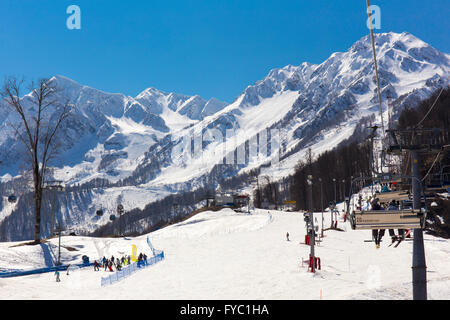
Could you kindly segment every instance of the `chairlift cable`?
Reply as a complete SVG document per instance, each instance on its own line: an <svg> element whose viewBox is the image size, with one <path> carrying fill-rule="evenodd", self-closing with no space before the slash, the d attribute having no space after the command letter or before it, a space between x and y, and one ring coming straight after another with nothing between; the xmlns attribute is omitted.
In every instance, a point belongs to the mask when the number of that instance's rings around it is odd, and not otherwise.
<svg viewBox="0 0 450 320"><path fill-rule="evenodd" d="M377 91L379 103L380 111L381 123L383 135L383 138L385 135L385 131L384 127L383 114L382 103L380 86L379 79L378 68L376 56L376 52L375 45L373 28L372 21L372 13L370 7L370 0L367 0L367 11L369 18L370 31L372 47L373 54L373 58L375 70L376 79L377 87Z"/></svg>
<svg viewBox="0 0 450 320"><path fill-rule="evenodd" d="M408 169L410 165L411 157L407 157L407 163L405 168L405 172L404 170L403 175L407 175L406 174L408 171Z"/></svg>
<svg viewBox="0 0 450 320"><path fill-rule="evenodd" d="M434 160L433 163L427 173L423 178L422 181L424 181L426 179L433 168L442 151L441 149L437 155Z"/></svg>
<svg viewBox="0 0 450 320"><path fill-rule="evenodd" d="M418 128L427 117L433 109L442 93L444 90L444 88L442 88L439 94L433 104L428 111L421 121L414 127L417 128Z"/></svg>
<svg viewBox="0 0 450 320"><path fill-rule="evenodd" d="M446 145L442 147L442 151L441 149L435 158L432 165L428 171L427 173L422 180L423 181L425 180L433 168L437 161L437 160L444 149L450 146L450 145ZM442 175L442 172L441 173Z"/></svg>

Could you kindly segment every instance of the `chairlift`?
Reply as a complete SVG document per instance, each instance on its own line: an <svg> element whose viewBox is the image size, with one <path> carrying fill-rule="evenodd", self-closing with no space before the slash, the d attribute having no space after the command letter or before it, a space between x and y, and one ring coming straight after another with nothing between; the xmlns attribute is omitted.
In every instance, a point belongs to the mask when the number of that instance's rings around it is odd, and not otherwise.
<svg viewBox="0 0 450 320"><path fill-rule="evenodd" d="M426 190L429 191L438 191L445 190L450 187L450 173L445 173L441 171L441 173L433 174L428 175L426 181Z"/></svg>
<svg viewBox="0 0 450 320"><path fill-rule="evenodd" d="M99 216L103 216L103 211L104 210L100 209L96 211L96 215Z"/></svg>
<svg viewBox="0 0 450 320"><path fill-rule="evenodd" d="M408 208L402 207L402 209L396 210L362 210L362 208L357 208L357 210L353 210L353 206L351 205L352 196L350 196L347 207L347 214L348 215L352 230L364 230L387 229L425 229L426 213L427 214L425 196L421 181L415 177L409 176L400 176L403 178L415 179L419 182L422 196L424 200L425 210ZM388 203L393 200L404 202L405 199L405 195L398 192L392 192L389 196L383 193L383 202ZM353 187L355 182L364 179L369 180L373 178L369 177L357 177L352 182L350 193L353 196ZM376 198L380 198L380 194L376 194ZM390 181L384 180L383 183Z"/></svg>
<svg viewBox="0 0 450 320"><path fill-rule="evenodd" d="M17 197L14 195L10 195L8 198L8 202L11 203L16 203L17 201Z"/></svg>
<svg viewBox="0 0 450 320"><path fill-rule="evenodd" d="M109 218L112 222L113 221L116 219L116 216L113 214L111 214Z"/></svg>

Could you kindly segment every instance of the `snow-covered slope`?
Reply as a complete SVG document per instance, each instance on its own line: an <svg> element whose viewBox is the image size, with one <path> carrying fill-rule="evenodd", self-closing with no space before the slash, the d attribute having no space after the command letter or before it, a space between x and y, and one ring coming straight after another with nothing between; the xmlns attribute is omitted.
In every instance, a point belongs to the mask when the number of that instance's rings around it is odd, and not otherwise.
<svg viewBox="0 0 450 320"><path fill-rule="evenodd" d="M77 108L62 136L66 147L54 177L72 185L88 182L101 177L115 184L115 188L133 187L149 193L148 199L140 198L140 202L151 202L173 193L196 189L201 186L216 188L222 178L234 176L272 161L273 165L262 169L262 173L277 178L292 173L297 162L303 158L308 146L317 155L336 146L351 135L361 118L373 115L380 121L370 39L367 35L355 43L348 51L335 53L320 65L304 63L271 70L265 78L246 88L229 106L214 99L207 101L198 96L190 97L149 88L134 98L116 94L108 94L83 86L63 77L55 77ZM448 85L450 72L450 55L441 52L408 33L383 33L375 36L383 101L385 126L388 114L387 97L391 100L394 117L406 105L413 106L439 88ZM1 174L17 169L17 156L11 157L8 150L16 149L18 141L2 137L0 141L0 159L6 163L0 169ZM102 187L102 191L114 203L117 192ZM84 204L90 215L100 203L89 202ZM6 121L0 120L0 131L7 132ZM70 213L75 208L65 208ZM136 201L131 197L127 201Z"/></svg>
<svg viewBox="0 0 450 320"><path fill-rule="evenodd" d="M374 300L412 300L411 266L412 241L405 241L398 248L388 247L388 241L383 242L380 249L363 241L370 238L370 231L354 231L340 218L337 226L347 231L328 230L320 243L315 249L316 256L321 259L321 269L314 274L307 271L306 265L302 265L302 259L308 259L311 247L304 245L305 227L302 213L257 210L249 215L226 209L218 212L209 211L198 214L183 222L161 229L148 235L154 247L164 251L165 259L157 264L136 272L120 282L101 288L101 278L112 274L103 270L96 272L91 268L72 271L69 275L61 271L61 282L57 283L53 273L13 278L0 279L0 299L84 299L88 300L105 299L157 299L206 300L210 299L241 300L299 300L345 300L349 299ZM132 245L136 245L139 251L151 255L145 236L134 238L110 238L62 237L62 263L81 263L81 255L87 255L91 260L103 257L131 255ZM450 298L450 244L448 240L424 235L427 266L427 278L428 300L446 300ZM57 239L53 239L48 243L37 246L14 246L19 243L0 243L0 269L26 269L47 266L54 258L52 252L57 252ZM329 226L330 217L328 211L324 215L324 228ZM316 224L321 228L321 213L315 213ZM288 231L290 242L285 239Z"/></svg>

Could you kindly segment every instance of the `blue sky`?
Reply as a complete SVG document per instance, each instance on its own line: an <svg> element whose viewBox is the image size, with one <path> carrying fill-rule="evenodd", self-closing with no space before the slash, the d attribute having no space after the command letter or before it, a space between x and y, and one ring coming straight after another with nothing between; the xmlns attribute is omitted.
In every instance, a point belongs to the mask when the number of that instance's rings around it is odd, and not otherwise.
<svg viewBox="0 0 450 320"><path fill-rule="evenodd" d="M303 62L321 63L333 52L347 50L351 45L369 32L366 26L366 0L258 0L224 0L166 1L40 0L0 0L0 79L12 74L32 79L60 74L86 85L110 92L120 92L133 97L148 87L154 87L164 91L200 95L207 99L212 97L231 102L248 86L261 79L272 69L290 64L297 65ZM371 4L381 6L381 29L375 32L409 32L442 51L450 53L449 0L372 0ZM67 7L74 4L81 8L81 30L70 30L66 27Z"/></svg>

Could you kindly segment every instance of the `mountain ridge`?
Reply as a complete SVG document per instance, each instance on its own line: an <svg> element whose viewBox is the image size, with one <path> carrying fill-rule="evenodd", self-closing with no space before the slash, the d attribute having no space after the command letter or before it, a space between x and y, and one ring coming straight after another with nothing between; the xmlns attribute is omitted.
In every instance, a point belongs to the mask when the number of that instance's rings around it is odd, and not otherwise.
<svg viewBox="0 0 450 320"><path fill-rule="evenodd" d="M92 215L100 203L107 204L113 210L119 197L130 209L140 207L169 195L203 187L216 189L225 178L244 174L256 168L276 179L291 174L297 162L303 158L308 147L318 154L331 148L349 137L362 118L373 116L380 121L370 38L366 35L354 43L347 51L334 53L321 64L302 63L298 66L290 65L270 70L266 77L249 86L230 104L212 101L208 110L208 102L201 97L162 92L154 88L147 88L134 98L118 94L107 95L93 88L68 88L79 92L74 102L83 104L83 110L78 114L88 133L94 138L87 148L80 147L83 161L68 165L63 163L55 174L55 178L65 181L68 185L88 184L97 179L108 180L113 187L105 187L102 194L93 192L83 202L83 215L75 205L64 209L78 211L76 224L83 230L94 230ZM394 117L405 106L412 106L428 96L438 88L448 86L450 71L450 55L439 51L409 33L391 33L375 34L381 89L384 108L383 118L388 119L387 101L389 96ZM185 143L208 131L216 133L216 137L209 137L196 147ZM274 145L270 139L263 140L268 130L278 130L279 138ZM249 149L254 147L258 150L266 148L269 152L251 157ZM244 150L245 155L241 164L238 159L239 150ZM0 161L4 143L0 138ZM73 127L80 127L75 116ZM137 199L136 193L147 197ZM191 150L198 150L192 154L185 153ZM72 140L67 132L65 138Z"/></svg>

